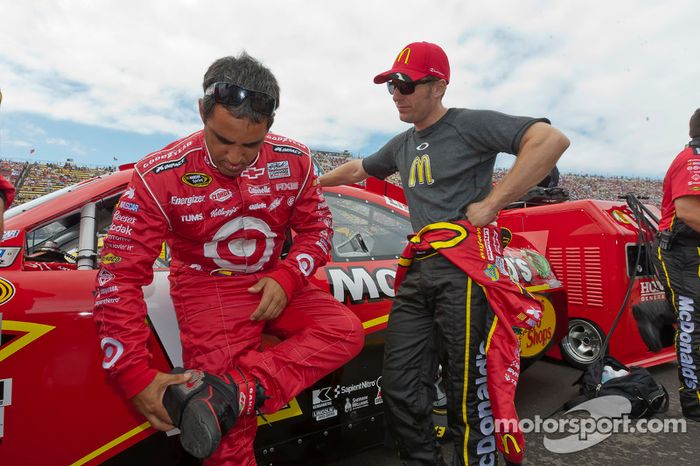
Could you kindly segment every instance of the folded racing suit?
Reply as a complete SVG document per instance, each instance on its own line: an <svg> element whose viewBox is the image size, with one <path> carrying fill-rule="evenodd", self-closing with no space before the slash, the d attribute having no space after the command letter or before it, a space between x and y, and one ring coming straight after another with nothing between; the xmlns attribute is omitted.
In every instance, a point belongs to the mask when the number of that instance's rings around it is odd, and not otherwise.
<svg viewBox="0 0 700 466"><path fill-rule="evenodd" d="M116 207L102 254L102 265L97 277L95 320L104 355L103 365L128 398L140 393L156 376L146 343L151 330L145 320L147 311L141 287L152 281L154 262L165 240L171 251L170 290L178 320L185 367L220 375L237 369L261 383L268 397L260 411L275 412L299 392L356 355L364 343L362 326L354 313L307 281L326 260L333 232L330 212L321 192L307 147L286 138L268 134L256 160L237 178L224 177L214 166L200 131L145 157L136 164L131 182ZM242 416L222 442L222 447L210 458L211 464L255 464L252 443L257 425L255 416ZM283 287L289 303L278 318L270 321L249 320L261 298L247 290L264 277L271 277ZM288 228L298 233L285 260L279 260ZM262 331L284 340L279 344L260 351Z"/></svg>
<svg viewBox="0 0 700 466"><path fill-rule="evenodd" d="M420 316L422 307L430 309L434 314L443 368L448 374L448 420L455 444L455 464L496 464L496 448L512 463L522 463L524 451L524 437L519 428L514 399L519 373L519 342L512 327L529 329L537 325L542 315L541 303L511 279L502 255L499 231L494 225L477 228L465 221L431 223L411 238L399 261L395 283L397 297L390 318L387 346L400 349L385 357L383 388L385 401L391 405L389 422L410 437L414 424L425 425L419 437L399 447L407 465L438 464L443 460L432 444L430 424L431 400L414 399L411 391L430 394L430 379L424 377L419 386L401 373L401 364L413 371L431 373L433 361L427 360L422 349L427 342L415 340L414 335L430 332L412 332L410 328L429 324L430 320ZM416 347L413 359L395 340L399 338L407 340L404 348Z"/></svg>

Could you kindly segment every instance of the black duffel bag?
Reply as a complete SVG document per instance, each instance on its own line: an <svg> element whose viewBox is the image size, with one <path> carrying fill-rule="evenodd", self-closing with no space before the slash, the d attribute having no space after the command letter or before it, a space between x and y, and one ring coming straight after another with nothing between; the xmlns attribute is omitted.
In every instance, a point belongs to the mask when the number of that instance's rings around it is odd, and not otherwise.
<svg viewBox="0 0 700 466"><path fill-rule="evenodd" d="M647 369L635 366L628 367L621 363L611 356L606 356L595 361L587 367L581 376L573 385L580 385L579 390L580 396L564 404L564 408L568 410L590 399L608 395L616 395L621 396L629 400L631 404L631 411L629 415L632 418L651 417L653 414L667 412L669 404L669 396L664 386L656 382ZM607 365L616 371L623 369L629 372L628 375L612 378L602 383L603 368Z"/></svg>

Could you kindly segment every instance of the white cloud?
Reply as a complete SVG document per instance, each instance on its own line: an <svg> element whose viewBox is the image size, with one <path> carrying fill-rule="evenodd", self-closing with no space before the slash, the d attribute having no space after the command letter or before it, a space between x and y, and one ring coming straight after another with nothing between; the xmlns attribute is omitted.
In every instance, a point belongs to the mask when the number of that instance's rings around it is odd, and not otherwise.
<svg viewBox="0 0 700 466"><path fill-rule="evenodd" d="M262 0L258 2L192 1L69 1L49 2L0 0L3 17L0 32L0 86L4 92L3 111L23 111L48 117L146 134L167 133L177 137L200 127L196 106L203 71L216 58L246 50L272 68L282 86L281 105L273 131L297 138L311 146L359 151L374 133L391 134L408 127L399 121L385 87L372 84L373 75L388 68L402 46L417 39L440 43L450 56L453 76L445 102L449 106L495 109L512 113L548 117L572 139L572 146L560 163L562 171L661 175L687 139L687 119L700 102L700 86L696 85L700 68L693 45L697 44L696 5L691 1L652 2L632 0L572 2L540 1L443 1L405 0L399 3L362 0L347 2Z"/></svg>

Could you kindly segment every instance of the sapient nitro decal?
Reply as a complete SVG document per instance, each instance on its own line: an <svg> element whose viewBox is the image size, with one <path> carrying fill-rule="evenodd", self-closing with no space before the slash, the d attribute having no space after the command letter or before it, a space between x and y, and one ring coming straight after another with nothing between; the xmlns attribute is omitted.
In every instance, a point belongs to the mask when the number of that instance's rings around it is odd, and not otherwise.
<svg viewBox="0 0 700 466"><path fill-rule="evenodd" d="M368 381L366 380L356 384L346 385L337 385L333 387L326 387L312 391L312 414L315 420L317 421L337 416L338 412L333 401L344 398L342 404L344 412L348 413L369 406L370 404L370 394L358 393L357 392L373 391L372 398L375 404L382 404L380 383L381 377L377 379Z"/></svg>

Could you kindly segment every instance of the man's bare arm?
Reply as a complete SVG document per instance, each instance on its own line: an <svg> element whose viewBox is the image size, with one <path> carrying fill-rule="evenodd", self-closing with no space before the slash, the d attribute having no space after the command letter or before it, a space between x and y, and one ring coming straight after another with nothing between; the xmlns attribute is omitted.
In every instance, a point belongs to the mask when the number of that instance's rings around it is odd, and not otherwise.
<svg viewBox="0 0 700 466"><path fill-rule="evenodd" d="M519 153L513 166L503 179L484 200L470 205L467 210L467 219L476 226L483 226L493 221L501 209L520 198L530 189L542 180L552 169L570 143L569 139L557 129L543 122L539 122L532 125L523 136Z"/></svg>
<svg viewBox="0 0 700 466"><path fill-rule="evenodd" d="M676 212L676 216L695 231L700 233L700 195L690 195L688 196L683 196L675 199L674 204Z"/></svg>
<svg viewBox="0 0 700 466"><path fill-rule="evenodd" d="M356 183L365 180L369 175L363 168L361 159L356 159L348 162L327 173L322 175L319 180L321 186L335 186Z"/></svg>

